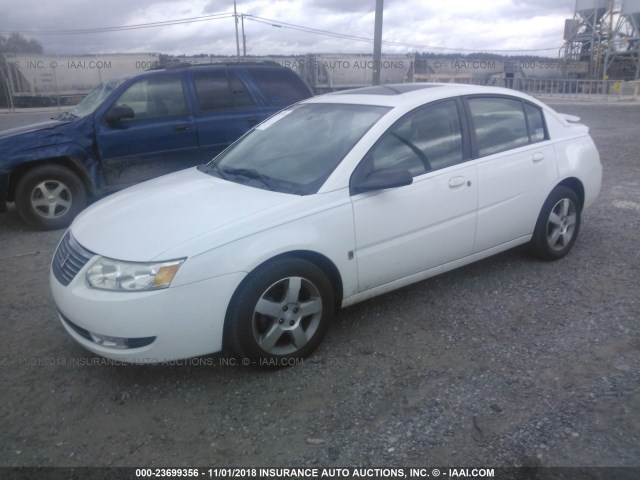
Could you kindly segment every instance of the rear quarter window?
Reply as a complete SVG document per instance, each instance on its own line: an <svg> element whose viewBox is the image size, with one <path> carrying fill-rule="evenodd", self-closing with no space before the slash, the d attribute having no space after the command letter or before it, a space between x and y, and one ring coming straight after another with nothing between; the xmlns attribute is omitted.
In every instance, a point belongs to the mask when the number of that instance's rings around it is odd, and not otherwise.
<svg viewBox="0 0 640 480"><path fill-rule="evenodd" d="M284 68L258 68L256 69L248 69L247 72L260 90L268 104L274 106L287 106L310 97L311 94L308 88L300 78L291 70Z"/></svg>
<svg viewBox="0 0 640 480"><path fill-rule="evenodd" d="M525 103L525 113L527 118L531 141L533 143L543 141L547 138L543 114L541 109L531 104Z"/></svg>

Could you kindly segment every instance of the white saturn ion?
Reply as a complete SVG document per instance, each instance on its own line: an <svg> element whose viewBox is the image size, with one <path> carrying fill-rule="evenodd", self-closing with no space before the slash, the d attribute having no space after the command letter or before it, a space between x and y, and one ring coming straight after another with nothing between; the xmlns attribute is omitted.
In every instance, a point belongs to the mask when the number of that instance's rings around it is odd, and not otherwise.
<svg viewBox="0 0 640 480"><path fill-rule="evenodd" d="M579 233L581 213L596 199L601 186L602 166L587 127L526 95L507 89L456 85L404 84L355 89L312 98L285 109L253 129L211 162L143 183L97 202L78 216L61 241L54 256L50 277L51 287L63 326L76 341L98 355L126 362L162 362L227 350L256 364L307 356L322 342L335 310L526 243L539 258L555 260L569 253Z"/></svg>

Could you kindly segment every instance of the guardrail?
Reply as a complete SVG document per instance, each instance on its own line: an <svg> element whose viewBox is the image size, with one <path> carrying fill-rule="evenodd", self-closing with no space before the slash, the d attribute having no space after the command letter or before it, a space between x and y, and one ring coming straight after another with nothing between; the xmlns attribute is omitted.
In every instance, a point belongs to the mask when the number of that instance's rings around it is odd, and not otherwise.
<svg viewBox="0 0 640 480"><path fill-rule="evenodd" d="M613 97L638 97L640 82L625 82L617 80L595 80L573 79L544 80L538 79L512 79L506 78L501 80L504 87L511 88L535 96L544 96L574 98L599 98L610 99Z"/></svg>
<svg viewBox="0 0 640 480"><path fill-rule="evenodd" d="M452 78L450 83L460 83L480 85L497 86L514 89L533 96L601 100L630 99L640 99L640 81L600 80L576 79L538 79L516 78L489 78L485 79L469 78L460 79Z"/></svg>

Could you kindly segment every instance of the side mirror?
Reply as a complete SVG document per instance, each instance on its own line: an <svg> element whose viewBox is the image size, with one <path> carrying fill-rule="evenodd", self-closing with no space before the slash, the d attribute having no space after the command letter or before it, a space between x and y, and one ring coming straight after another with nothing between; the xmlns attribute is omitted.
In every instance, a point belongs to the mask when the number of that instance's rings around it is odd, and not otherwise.
<svg viewBox="0 0 640 480"><path fill-rule="evenodd" d="M395 168L384 168L372 172L364 178L354 181L351 186L351 193L356 194L371 191L400 187L412 184L413 178L408 170Z"/></svg>
<svg viewBox="0 0 640 480"><path fill-rule="evenodd" d="M118 105L113 107L107 112L105 116L105 120L109 123L116 123L124 119L132 119L136 116L132 108L125 105Z"/></svg>

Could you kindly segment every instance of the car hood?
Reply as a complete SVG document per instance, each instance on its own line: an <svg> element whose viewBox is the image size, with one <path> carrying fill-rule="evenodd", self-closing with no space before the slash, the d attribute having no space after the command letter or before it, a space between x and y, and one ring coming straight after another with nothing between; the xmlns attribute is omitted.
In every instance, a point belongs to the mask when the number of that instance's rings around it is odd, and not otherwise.
<svg viewBox="0 0 640 480"><path fill-rule="evenodd" d="M165 253L204 234L213 233L235 226L242 222L245 227L238 229L245 231L247 224L261 224L260 218L265 211L295 200L298 196L270 191L230 182L204 173L193 167L140 184L110 196L96 203L81 213L71 226L72 234L79 243L96 254L125 261L144 261L167 260ZM180 254L186 256L202 252L189 252L185 247L185 252ZM216 247L216 242L213 238L208 244L210 248ZM232 240L228 236L224 236L224 242Z"/></svg>
<svg viewBox="0 0 640 480"><path fill-rule="evenodd" d="M63 122L55 120L47 120L47 121L21 126L1 131L0 132L0 139L11 136L16 135L33 132L33 131L49 129L54 128L62 124Z"/></svg>

